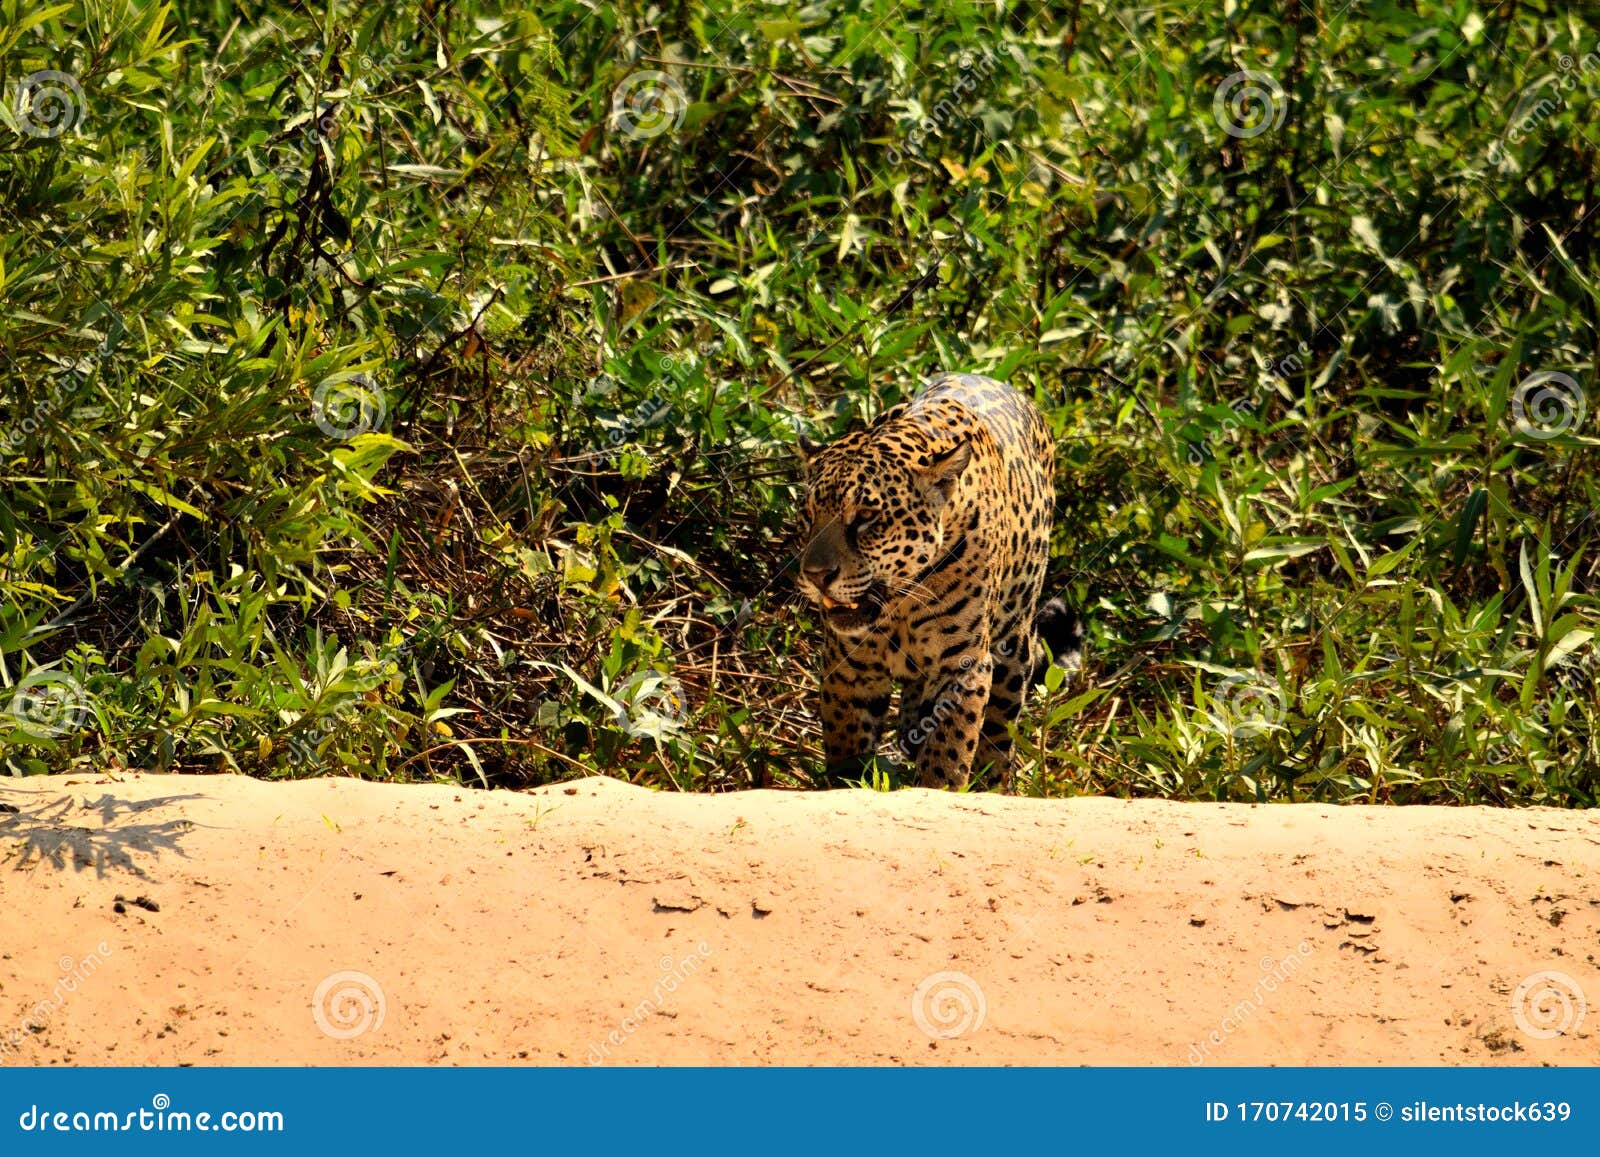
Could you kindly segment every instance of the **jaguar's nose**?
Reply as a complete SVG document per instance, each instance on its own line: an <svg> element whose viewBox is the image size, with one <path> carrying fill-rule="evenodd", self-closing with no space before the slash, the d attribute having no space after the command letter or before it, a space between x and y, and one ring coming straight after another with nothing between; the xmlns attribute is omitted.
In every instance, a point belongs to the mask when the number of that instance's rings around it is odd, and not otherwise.
<svg viewBox="0 0 1600 1157"><path fill-rule="evenodd" d="M802 574L806 581L812 585L820 592L826 591L829 586L837 576L839 572L837 567L806 565L802 565Z"/></svg>

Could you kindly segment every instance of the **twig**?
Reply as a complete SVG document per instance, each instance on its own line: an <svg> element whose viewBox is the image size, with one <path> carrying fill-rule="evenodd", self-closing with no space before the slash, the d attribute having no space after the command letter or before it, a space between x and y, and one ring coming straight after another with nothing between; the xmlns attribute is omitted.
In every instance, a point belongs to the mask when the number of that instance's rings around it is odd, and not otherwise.
<svg viewBox="0 0 1600 1157"><path fill-rule="evenodd" d="M686 261L675 264L670 264L652 269L635 269L605 276L565 283L564 288L573 289L614 282L664 271L678 269L695 268L695 262Z"/></svg>
<svg viewBox="0 0 1600 1157"><path fill-rule="evenodd" d="M413 763L437 753L459 746L486 743L496 743L521 746L531 746L552 757L569 764L591 775L597 774L595 769L583 764L532 739L500 737L468 737L453 740L423 750L408 758L394 768L394 773L398 774Z"/></svg>

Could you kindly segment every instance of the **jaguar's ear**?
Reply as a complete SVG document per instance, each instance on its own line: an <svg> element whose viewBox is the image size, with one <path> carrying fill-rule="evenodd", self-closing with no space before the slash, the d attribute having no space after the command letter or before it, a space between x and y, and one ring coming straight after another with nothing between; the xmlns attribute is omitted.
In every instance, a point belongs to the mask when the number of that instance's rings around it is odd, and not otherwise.
<svg viewBox="0 0 1600 1157"><path fill-rule="evenodd" d="M824 444L814 442L803 433L799 433L797 441L797 445L802 464L808 467L817 453L824 449Z"/></svg>
<svg viewBox="0 0 1600 1157"><path fill-rule="evenodd" d="M938 494L942 500L948 501L953 493L956 485L971 460L972 448L969 440L963 439L952 447L933 453L928 465L920 471L922 481L930 490Z"/></svg>

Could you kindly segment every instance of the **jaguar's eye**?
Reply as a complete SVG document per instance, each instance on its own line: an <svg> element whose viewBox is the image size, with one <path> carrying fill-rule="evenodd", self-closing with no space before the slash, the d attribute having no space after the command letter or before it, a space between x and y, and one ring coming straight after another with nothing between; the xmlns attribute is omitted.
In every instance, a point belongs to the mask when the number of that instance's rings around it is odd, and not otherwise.
<svg viewBox="0 0 1600 1157"><path fill-rule="evenodd" d="M858 534L872 529L878 523L880 516L877 511L860 511L856 516L851 526Z"/></svg>

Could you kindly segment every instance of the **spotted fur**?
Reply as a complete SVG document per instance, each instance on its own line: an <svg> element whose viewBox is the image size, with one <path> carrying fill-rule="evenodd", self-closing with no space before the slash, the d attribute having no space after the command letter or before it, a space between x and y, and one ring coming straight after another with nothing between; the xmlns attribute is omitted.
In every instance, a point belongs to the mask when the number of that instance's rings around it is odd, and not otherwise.
<svg viewBox="0 0 1600 1157"><path fill-rule="evenodd" d="M895 680L902 684L898 743L925 786L961 788L987 766L1009 787L1012 744L1007 726L1020 714L1040 650L1035 625L1048 554L1053 510L1053 444L1044 419L1029 399L1004 383L970 374L939 374L915 398L888 411L872 425L820 447L801 439L807 474L807 534L801 565L800 588L822 611L824 635L821 705L826 763L832 780L843 778L876 753Z"/></svg>

